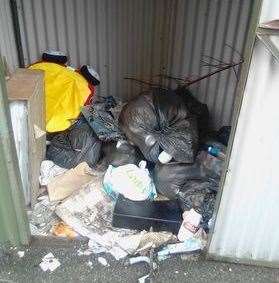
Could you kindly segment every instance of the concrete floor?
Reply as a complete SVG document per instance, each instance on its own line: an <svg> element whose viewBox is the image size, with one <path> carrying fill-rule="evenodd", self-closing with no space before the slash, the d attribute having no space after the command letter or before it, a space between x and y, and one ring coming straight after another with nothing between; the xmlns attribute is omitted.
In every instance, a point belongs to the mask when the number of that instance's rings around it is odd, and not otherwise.
<svg viewBox="0 0 279 283"><path fill-rule="evenodd" d="M97 255L83 256L78 256L77 251L79 248L86 247L86 243L78 242L59 241L52 239L45 240L37 239L32 242L31 247L27 248L10 249L0 254L0 282L111 282L137 282L138 278L148 273L148 268L147 264L142 263L132 266L125 265L127 260L117 261L107 254L103 255L108 261L110 266L102 266L97 260ZM182 260L180 256L177 256L159 263L159 267L155 279L151 282L256 282L279 282L279 269L275 269L217 262L213 261L207 261L199 258L194 260ZM62 264L52 273L42 271L39 266L42 257L51 251ZM25 250L25 255L21 258L18 257L17 250ZM89 259L93 264L91 268L87 264Z"/></svg>

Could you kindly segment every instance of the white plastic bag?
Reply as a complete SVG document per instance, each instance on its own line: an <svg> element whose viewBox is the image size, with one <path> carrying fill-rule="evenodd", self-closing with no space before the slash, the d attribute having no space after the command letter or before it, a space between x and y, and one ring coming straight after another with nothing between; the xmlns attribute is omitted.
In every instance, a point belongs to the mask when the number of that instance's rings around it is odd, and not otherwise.
<svg viewBox="0 0 279 283"><path fill-rule="evenodd" d="M134 201L141 201L149 199L152 200L157 196L155 187L153 182L146 167L146 162L142 160L139 164L139 167L133 164L129 164L121 166L116 168L111 165L109 166L105 175L103 183L104 187L104 191L113 198L116 199L119 193L123 195L124 197Z"/></svg>

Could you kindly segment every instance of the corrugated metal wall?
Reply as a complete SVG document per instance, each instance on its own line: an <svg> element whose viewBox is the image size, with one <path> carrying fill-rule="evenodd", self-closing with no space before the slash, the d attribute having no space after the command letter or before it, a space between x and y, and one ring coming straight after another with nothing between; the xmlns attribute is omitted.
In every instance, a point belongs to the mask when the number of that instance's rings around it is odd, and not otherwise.
<svg viewBox="0 0 279 283"><path fill-rule="evenodd" d="M239 61L239 56L237 52L243 53L253 0L248 0L244 1L240 0L197 0L191 1L177 0L174 12L174 23L170 35L170 41L172 45L169 51L168 73L180 77L185 77L190 75L199 76L214 70L213 68L201 67L201 62L204 55L216 58L226 62ZM216 127L230 124L232 116L237 80L233 70L228 70L203 81L199 84L193 85L192 89L194 94L203 102L207 104L212 115L213 122ZM209 60L208 61L216 64L216 62Z"/></svg>
<svg viewBox="0 0 279 283"><path fill-rule="evenodd" d="M1 0L0 5L0 53L4 58L8 66L10 71L14 71L18 64L17 52L16 47L13 26L11 12L9 2L9 0Z"/></svg>
<svg viewBox="0 0 279 283"><path fill-rule="evenodd" d="M200 67L202 54L229 61L238 59L230 47L225 48L225 44L229 44L239 52L243 51L252 0L187 0L55 0L17 0L21 17L22 36L25 55L25 62L28 64L39 59L42 51L49 49L58 49L69 53L73 66L79 66L86 63L95 66L101 75L102 81L99 90L102 95L112 95L125 99L133 98L142 88L133 82L122 79L128 75L148 79L152 76L164 73L176 76L197 75L203 74L206 70ZM194 94L209 106L215 127L230 123L232 114L232 107L235 98L236 78L233 71L226 71L193 87Z"/></svg>

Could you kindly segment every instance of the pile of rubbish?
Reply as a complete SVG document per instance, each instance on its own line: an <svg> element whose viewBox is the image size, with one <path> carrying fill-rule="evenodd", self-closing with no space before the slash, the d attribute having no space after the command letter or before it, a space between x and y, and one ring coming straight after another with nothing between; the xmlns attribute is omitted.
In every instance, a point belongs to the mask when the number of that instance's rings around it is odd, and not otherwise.
<svg viewBox="0 0 279 283"><path fill-rule="evenodd" d="M79 254L96 254L109 253L118 260L137 254L141 255L140 259L130 259L131 264L140 261L150 262L149 254L157 255L158 261L167 259L173 254L189 253L200 251L205 247L208 232L213 223L213 211L222 171L230 131L230 127L224 127L217 132L209 131L209 113L206 105L199 102L188 90L183 91L154 88L149 91L140 94L133 100L123 103L112 97L100 97L95 95L89 99L85 97L82 101L81 110L70 117L76 117L69 125L69 119L65 123L65 113L58 106L56 114L52 109L51 117L48 122L49 128L54 129L58 124L62 126L58 131L49 131L46 157L41 166L40 185L46 189L30 214L30 224L32 233L36 235L51 235L75 239L81 237L89 238L88 248ZM45 67L49 64L62 66L47 59L43 67L54 73L54 68ZM61 77L57 76L51 87L58 87ZM95 75L95 83L100 81L99 75ZM105 265L104 258L98 257ZM34 64L36 68L42 67Z"/></svg>

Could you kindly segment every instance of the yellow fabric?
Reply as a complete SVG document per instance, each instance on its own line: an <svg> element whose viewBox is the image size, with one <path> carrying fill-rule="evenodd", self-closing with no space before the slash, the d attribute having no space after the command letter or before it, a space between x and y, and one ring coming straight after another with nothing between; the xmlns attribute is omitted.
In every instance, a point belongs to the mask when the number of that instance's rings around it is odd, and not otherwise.
<svg viewBox="0 0 279 283"><path fill-rule="evenodd" d="M47 132L55 132L64 130L70 127L72 121L78 117L81 108L92 91L89 89L88 82L80 74L70 69L55 63L46 62L34 63L28 68L33 69L37 69L45 71L45 86L46 108L46 128Z"/></svg>

